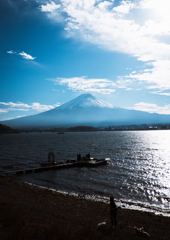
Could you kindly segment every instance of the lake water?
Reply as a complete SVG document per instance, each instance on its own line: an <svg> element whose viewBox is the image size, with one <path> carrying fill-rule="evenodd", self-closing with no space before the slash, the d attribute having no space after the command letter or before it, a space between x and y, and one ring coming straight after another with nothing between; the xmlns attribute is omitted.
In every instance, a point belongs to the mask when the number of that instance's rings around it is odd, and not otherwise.
<svg viewBox="0 0 170 240"><path fill-rule="evenodd" d="M154 212L157 214L162 214L166 216L170 216L170 131L168 130L158 131L129 131L70 133L61 134L53 133L31 133L0 135L0 171L5 171L22 168L39 166L40 161L47 160L48 152L54 152L55 156L55 161L61 162L71 159L76 159L77 153L85 155L90 151L91 157L106 158L112 159L106 165L95 168L85 168L87 167L65 169L35 173L25 174L20 176L12 175L12 177L20 179L27 182L54 189L71 194L83 195L87 198L92 198L101 201L108 201L111 194L115 197L117 205L122 207Z"/></svg>

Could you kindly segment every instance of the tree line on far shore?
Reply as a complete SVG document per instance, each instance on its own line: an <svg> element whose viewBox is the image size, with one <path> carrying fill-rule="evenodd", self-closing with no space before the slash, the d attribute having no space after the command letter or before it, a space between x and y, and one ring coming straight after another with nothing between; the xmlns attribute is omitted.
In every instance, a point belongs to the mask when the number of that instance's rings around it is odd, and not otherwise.
<svg viewBox="0 0 170 240"><path fill-rule="evenodd" d="M1 134L4 133L2 134L7 133L19 133L19 131L15 129L13 129L8 126L1 124L0 125L0 132Z"/></svg>

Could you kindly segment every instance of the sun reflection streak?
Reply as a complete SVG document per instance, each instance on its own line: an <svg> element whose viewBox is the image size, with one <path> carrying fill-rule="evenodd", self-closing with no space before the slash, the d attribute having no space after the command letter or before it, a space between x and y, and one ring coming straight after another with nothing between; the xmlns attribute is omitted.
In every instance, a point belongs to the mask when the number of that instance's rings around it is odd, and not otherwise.
<svg viewBox="0 0 170 240"><path fill-rule="evenodd" d="M145 172L145 176L148 187L146 193L150 198L150 200L154 202L157 201L161 202L163 204L167 203L169 207L170 195L170 180L169 176L170 172L170 150L169 152L170 136L169 131L160 131L158 132L156 131L154 132L150 135L146 136L145 142L147 142L147 147L146 151L150 151L152 152L148 155L151 157L148 161L148 172ZM142 169L143 173L146 166L142 166L143 170ZM151 135L154 139L150 139Z"/></svg>

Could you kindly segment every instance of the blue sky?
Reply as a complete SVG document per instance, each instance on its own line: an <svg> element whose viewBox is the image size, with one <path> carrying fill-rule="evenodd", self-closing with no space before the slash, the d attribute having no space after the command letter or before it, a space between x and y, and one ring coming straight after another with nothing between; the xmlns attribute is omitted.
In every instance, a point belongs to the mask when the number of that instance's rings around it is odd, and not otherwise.
<svg viewBox="0 0 170 240"><path fill-rule="evenodd" d="M0 121L39 113L53 108L73 99L83 93L90 93L115 106L144 111L170 114L170 17L169 12L170 4L169 0L132 0L126 1L110 0L106 1L95 0L0 0L0 81L1 85L0 92Z"/></svg>

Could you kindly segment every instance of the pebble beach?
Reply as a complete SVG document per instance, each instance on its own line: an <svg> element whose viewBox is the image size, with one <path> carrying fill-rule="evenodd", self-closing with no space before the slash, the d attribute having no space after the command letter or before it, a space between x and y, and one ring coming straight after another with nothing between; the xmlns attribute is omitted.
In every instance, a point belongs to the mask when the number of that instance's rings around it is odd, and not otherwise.
<svg viewBox="0 0 170 240"><path fill-rule="evenodd" d="M39 239L43 240L60 239L68 239L72 240L83 239L100 239L133 240L144 239L162 240L164 239L168 240L170 235L170 218L157 215L150 213L132 210L128 210L119 208L117 218L118 224L116 228L111 228L111 225L109 213L109 204L87 200L82 197L76 197L62 194L47 190L48 189L41 189L27 185L22 182L18 182L6 177L0 176L0 240L13 239L21 239L28 240ZM103 228L97 226L104 221Z"/></svg>

